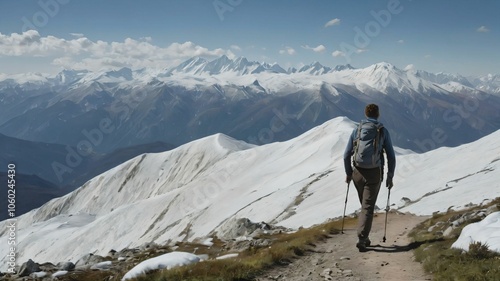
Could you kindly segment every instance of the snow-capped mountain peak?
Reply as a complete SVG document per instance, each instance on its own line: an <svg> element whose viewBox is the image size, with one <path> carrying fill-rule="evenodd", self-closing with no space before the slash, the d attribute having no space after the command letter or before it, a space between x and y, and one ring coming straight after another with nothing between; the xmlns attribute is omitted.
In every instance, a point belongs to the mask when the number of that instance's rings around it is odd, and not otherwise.
<svg viewBox="0 0 500 281"><path fill-rule="evenodd" d="M316 61L316 62L313 63L309 65L306 65L299 69L298 72L306 72L313 75L321 75L330 72L332 69L329 67L324 66L320 63Z"/></svg>
<svg viewBox="0 0 500 281"><path fill-rule="evenodd" d="M349 70L356 69L349 64L344 64L346 65L338 65L333 68L334 71L338 71Z"/></svg>
<svg viewBox="0 0 500 281"><path fill-rule="evenodd" d="M231 69L231 64L234 62L225 55L222 55L222 56L216 59L211 61L206 65L205 70L207 73L212 75L215 74L221 73Z"/></svg>
<svg viewBox="0 0 500 281"><path fill-rule="evenodd" d="M55 79L55 83L59 85L67 85L71 84L76 81L77 81L82 78L85 74L89 73L89 71L84 70L80 70L64 69L56 75Z"/></svg>
<svg viewBox="0 0 500 281"><path fill-rule="evenodd" d="M317 77L328 83L344 82L349 81L361 90L366 90L364 85L381 92L386 92L390 89L396 89L404 91L425 92L429 90L440 91L446 87L433 87L434 84L440 85L450 82L456 82L468 87L491 93L500 93L500 75L488 75L470 80L458 74L436 73L430 73L425 71L412 69L402 70L390 63L384 62L377 63L364 68L356 69L350 65L338 65L333 68L324 65L317 61L304 66L299 69L291 68L285 70L277 63L270 64L265 62L250 61L244 57L239 57L232 59L224 55L210 61L201 57L194 57L187 60L174 67L161 70L133 70L126 68L116 70L97 72L91 72L84 70L64 70L54 77L38 74L16 75L0 75L0 87L13 87L17 84L24 84L24 87L37 88L49 88L55 86L63 87L75 84L91 84L95 82L118 85L122 82L125 86L146 84L153 81L160 82L166 80L172 80L177 84L185 81L191 84L200 84L200 81L207 80L208 84L215 83L208 77L228 74L241 77L240 81L254 81L255 79L243 79L248 75L273 74L286 74L291 75L298 73L310 75L315 81ZM289 79L285 76L277 77L272 79ZM175 75L183 75L182 79L175 79ZM339 76L331 75L334 73L343 73ZM215 81L224 81L225 77ZM336 81L338 77L342 77L341 81Z"/></svg>
<svg viewBox="0 0 500 281"><path fill-rule="evenodd" d="M490 74L480 77L472 78L471 81L473 85L476 89L490 93L496 94L500 94L500 74Z"/></svg>
<svg viewBox="0 0 500 281"><path fill-rule="evenodd" d="M440 91L430 83L416 77L411 73L404 71L387 62L381 62L362 69L352 70L352 75L347 76L351 81L357 85L360 90L366 91L368 87L383 93L387 93L396 90L399 92L422 92L422 90L432 88L435 90Z"/></svg>
<svg viewBox="0 0 500 281"><path fill-rule="evenodd" d="M415 76L428 81L438 84L445 84L449 82L456 82L464 85L468 87L473 87L473 86L468 79L463 76L457 74L453 74L441 72L437 73L431 73L426 71L420 70L408 70L408 72L414 74Z"/></svg>

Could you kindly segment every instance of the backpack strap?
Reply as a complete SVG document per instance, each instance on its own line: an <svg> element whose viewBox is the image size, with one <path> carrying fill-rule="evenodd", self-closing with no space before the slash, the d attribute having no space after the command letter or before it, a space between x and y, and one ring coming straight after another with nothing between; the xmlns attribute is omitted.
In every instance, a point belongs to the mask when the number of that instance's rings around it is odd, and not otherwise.
<svg viewBox="0 0 500 281"><path fill-rule="evenodd" d="M354 141L354 151L353 164L355 167L357 163L355 161L356 156L358 152L359 142L361 133L361 129L363 124L363 121L361 121L358 126L356 137Z"/></svg>
<svg viewBox="0 0 500 281"><path fill-rule="evenodd" d="M375 166L375 164L377 155L379 154L379 150L378 148L380 144L381 140L380 140L383 134L383 130L384 126L379 123L377 127L377 134L374 140L374 153L372 156L372 161ZM382 155L378 156L381 157L381 156Z"/></svg>

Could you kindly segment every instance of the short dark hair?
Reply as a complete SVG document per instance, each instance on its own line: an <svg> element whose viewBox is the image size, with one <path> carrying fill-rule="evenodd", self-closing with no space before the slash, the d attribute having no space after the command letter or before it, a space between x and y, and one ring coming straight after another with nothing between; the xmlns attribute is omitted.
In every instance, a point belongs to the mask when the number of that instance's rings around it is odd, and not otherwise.
<svg viewBox="0 0 500 281"><path fill-rule="evenodd" d="M379 116L379 107L375 104L368 104L365 108L365 113L366 117L371 118L378 118Z"/></svg>

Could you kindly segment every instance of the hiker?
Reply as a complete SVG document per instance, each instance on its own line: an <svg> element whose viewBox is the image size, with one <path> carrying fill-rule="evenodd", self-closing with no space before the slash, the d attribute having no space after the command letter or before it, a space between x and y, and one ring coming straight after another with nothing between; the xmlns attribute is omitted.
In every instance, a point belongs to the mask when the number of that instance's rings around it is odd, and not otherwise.
<svg viewBox="0 0 500 281"><path fill-rule="evenodd" d="M348 142L344 155L344 163L346 175L346 183L353 181L356 188L361 206L361 212L358 218L358 226L357 230L358 240L356 247L361 251L366 251L366 247L370 246L369 236L372 224L375 205L383 178L384 159L383 152L385 151L388 163L386 186L390 190L393 186L393 179L396 161L391 139L388 130L378 121L379 115L379 107L374 104L370 104L365 107L365 115L367 119L362 121L353 131ZM351 165L351 156L354 168Z"/></svg>

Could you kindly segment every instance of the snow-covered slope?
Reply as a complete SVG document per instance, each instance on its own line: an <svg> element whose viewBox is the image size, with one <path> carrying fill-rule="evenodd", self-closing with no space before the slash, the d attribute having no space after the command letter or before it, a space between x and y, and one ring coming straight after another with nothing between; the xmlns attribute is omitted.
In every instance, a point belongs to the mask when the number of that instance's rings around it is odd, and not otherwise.
<svg viewBox="0 0 500 281"><path fill-rule="evenodd" d="M40 208L20 217L18 221L19 262L29 258L39 261L75 261L86 253L105 254L111 249L119 250L153 241L160 244L171 241L192 240L221 232L230 226L230 220L237 218L248 218L253 221L262 221L294 228L305 227L342 215L346 188L342 156L346 142L355 124L346 118L335 118L289 141L255 146L219 134L195 141L168 152L139 156L96 177L74 192L49 202ZM470 203L479 203L499 196L500 147L497 141L500 135L499 131L473 143L454 148L443 148L420 155L400 150L395 184L392 194L392 202L403 211L425 214L446 210L451 206L458 208ZM347 212L351 213L360 207L354 192L350 192ZM384 206L387 192L384 188L379 195L379 206ZM7 235L5 221L0 226L2 239ZM1 243L0 250L7 253L7 243Z"/></svg>

